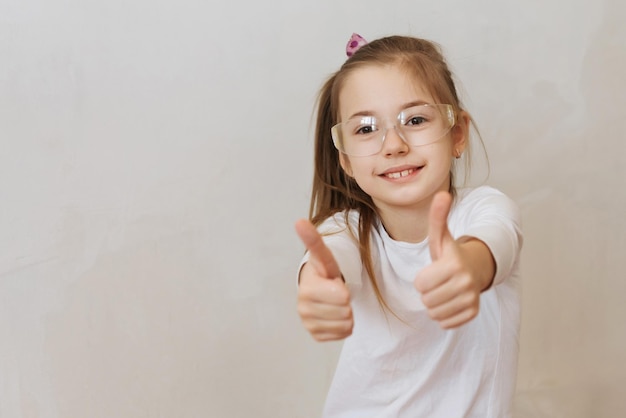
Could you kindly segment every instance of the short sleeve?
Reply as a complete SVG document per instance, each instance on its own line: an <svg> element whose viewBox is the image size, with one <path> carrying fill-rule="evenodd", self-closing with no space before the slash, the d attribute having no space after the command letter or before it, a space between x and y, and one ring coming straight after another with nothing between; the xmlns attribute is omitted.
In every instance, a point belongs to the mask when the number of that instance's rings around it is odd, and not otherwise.
<svg viewBox="0 0 626 418"><path fill-rule="evenodd" d="M484 186L471 191L459 201L456 210L458 227L454 237L468 236L477 238L484 242L489 248L496 263L496 273L494 278L493 285L501 283L512 274L519 262L519 258L523 242L523 237L521 225L521 215L517 204L503 193L491 187Z"/></svg>

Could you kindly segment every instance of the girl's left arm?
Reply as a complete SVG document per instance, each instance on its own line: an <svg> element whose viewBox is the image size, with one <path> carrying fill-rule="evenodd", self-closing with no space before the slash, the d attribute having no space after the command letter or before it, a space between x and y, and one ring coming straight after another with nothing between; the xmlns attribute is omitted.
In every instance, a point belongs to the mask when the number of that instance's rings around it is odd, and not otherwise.
<svg viewBox="0 0 626 418"><path fill-rule="evenodd" d="M453 328L464 324L473 319L479 312L480 293L486 290L509 274L517 260L521 244L514 230L511 234L502 232L490 225L475 229L479 238L469 234L455 240L449 230L447 222L452 200L450 194L443 192L436 195L431 206L428 235L432 264L421 270L415 278L414 285L422 295L422 300L432 318L440 323L442 328ZM484 235L487 241L483 240Z"/></svg>

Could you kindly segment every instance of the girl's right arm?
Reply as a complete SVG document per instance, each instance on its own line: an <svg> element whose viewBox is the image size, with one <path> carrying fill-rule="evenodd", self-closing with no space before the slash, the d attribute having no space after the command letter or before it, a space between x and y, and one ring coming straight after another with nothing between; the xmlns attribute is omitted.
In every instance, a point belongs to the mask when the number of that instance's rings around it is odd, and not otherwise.
<svg viewBox="0 0 626 418"><path fill-rule="evenodd" d="M308 220L301 220L296 223L296 231L309 252L309 258L300 270L297 309L304 326L317 341L326 341L343 339L351 335L354 323L350 301L350 293L342 277L341 272L335 259L315 227Z"/></svg>

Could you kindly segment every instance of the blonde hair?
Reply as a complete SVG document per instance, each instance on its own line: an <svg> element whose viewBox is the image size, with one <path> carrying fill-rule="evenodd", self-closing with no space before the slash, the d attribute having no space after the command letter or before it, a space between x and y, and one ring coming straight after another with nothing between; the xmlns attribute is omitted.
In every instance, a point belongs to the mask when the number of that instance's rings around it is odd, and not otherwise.
<svg viewBox="0 0 626 418"><path fill-rule="evenodd" d="M463 109L456 90L452 75L438 45L430 41L413 37L397 36L390 36L373 41L363 46L342 65L340 69L327 80L321 89L318 97L315 136L314 176L309 215L311 222L317 226L326 219L341 211L345 211L346 223L348 225L348 210L353 209L359 212L358 234L348 228L354 238L358 240L360 255L377 297L382 307L392 311L384 300L378 287L371 252L370 235L378 217L377 210L370 196L363 191L354 180L345 173L339 161L339 153L333 144L331 137L331 127L339 122L339 94L346 80L352 72L365 66L378 65L396 65L406 70L409 75L420 81L436 102L452 105L457 119ZM453 169L450 171L450 191L454 196ZM469 146L463 158L469 159Z"/></svg>

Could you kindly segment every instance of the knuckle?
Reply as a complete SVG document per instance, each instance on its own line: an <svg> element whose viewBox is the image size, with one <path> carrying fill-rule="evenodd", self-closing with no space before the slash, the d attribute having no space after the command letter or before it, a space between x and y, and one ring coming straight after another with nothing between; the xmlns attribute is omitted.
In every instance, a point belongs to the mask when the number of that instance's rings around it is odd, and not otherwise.
<svg viewBox="0 0 626 418"><path fill-rule="evenodd" d="M310 287L312 286L302 286L299 288L298 295L298 300L301 301L307 300L311 299L314 293L312 288Z"/></svg>
<svg viewBox="0 0 626 418"><path fill-rule="evenodd" d="M340 318L348 321L352 319L352 311L350 307L349 306L344 308L343 308L340 313Z"/></svg>
<svg viewBox="0 0 626 418"><path fill-rule="evenodd" d="M347 289L348 288L342 287L337 292L337 299L340 304L345 306L350 304L350 294Z"/></svg>
<svg viewBox="0 0 626 418"><path fill-rule="evenodd" d="M455 272L459 272L463 271L463 265L460 259L456 258L453 258L450 262L451 267Z"/></svg>
<svg viewBox="0 0 626 418"><path fill-rule="evenodd" d="M423 281L419 276L418 277L417 276L413 282L413 285L416 290L421 293L423 293L424 288Z"/></svg>
<svg viewBox="0 0 626 418"><path fill-rule="evenodd" d="M441 321L443 322L439 322L440 327L445 330L450 329L456 327L454 326L456 325L449 321Z"/></svg>
<svg viewBox="0 0 626 418"><path fill-rule="evenodd" d="M437 311L430 309L427 312L430 318L434 320L439 320L440 315L439 314Z"/></svg>
<svg viewBox="0 0 626 418"><path fill-rule="evenodd" d="M327 337L323 334L312 333L313 338L317 341L320 342L322 342L327 341Z"/></svg>
<svg viewBox="0 0 626 418"><path fill-rule="evenodd" d="M324 330L320 325L320 324L314 321L306 321L305 326L310 333L315 334L319 334L323 332Z"/></svg>
<svg viewBox="0 0 626 418"><path fill-rule="evenodd" d="M353 325L352 321L345 321L342 325L341 330L343 335L349 335L352 333Z"/></svg>
<svg viewBox="0 0 626 418"><path fill-rule="evenodd" d="M466 293L462 295L461 302L465 307L470 307L470 309L473 304L474 306L475 299L474 295L471 293Z"/></svg>
<svg viewBox="0 0 626 418"><path fill-rule="evenodd" d="M468 306L469 304L472 308L477 310L479 305L479 294L475 292L472 292L468 294Z"/></svg>
<svg viewBox="0 0 626 418"><path fill-rule="evenodd" d="M463 274L459 276L458 283L461 289L466 290L471 289L473 284L473 280L469 274Z"/></svg>
<svg viewBox="0 0 626 418"><path fill-rule="evenodd" d="M297 311L300 317L304 319L312 318L313 317L313 313L311 308L308 304L300 303L299 303L297 307Z"/></svg>
<svg viewBox="0 0 626 418"><path fill-rule="evenodd" d="M345 324L341 329L337 331L337 335L338 339L346 338L347 337L351 335L352 335L353 328L352 325Z"/></svg>

